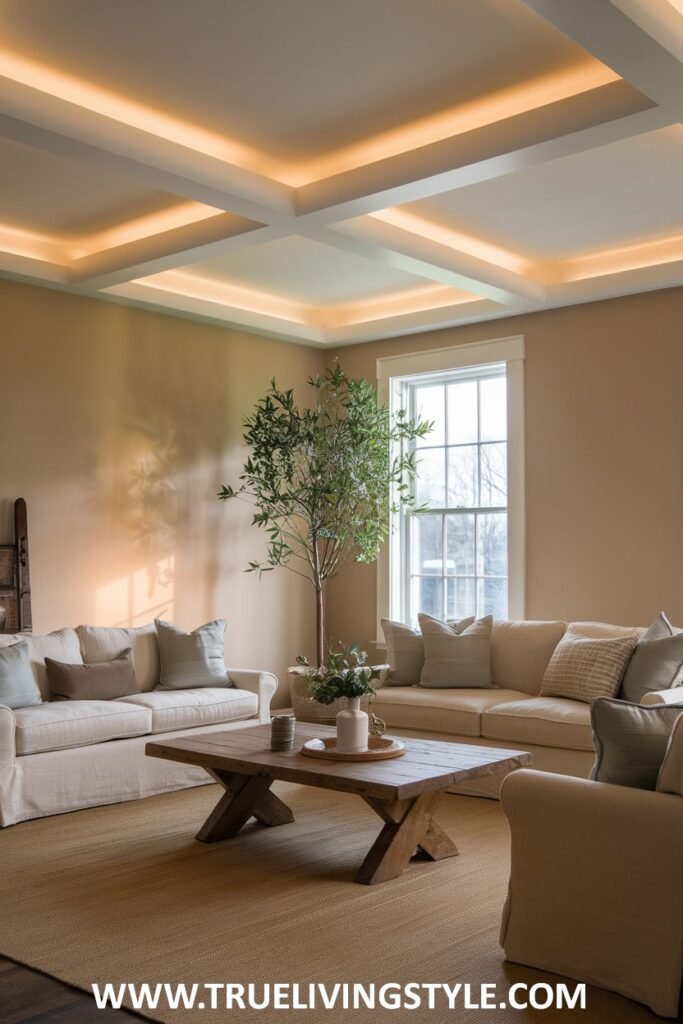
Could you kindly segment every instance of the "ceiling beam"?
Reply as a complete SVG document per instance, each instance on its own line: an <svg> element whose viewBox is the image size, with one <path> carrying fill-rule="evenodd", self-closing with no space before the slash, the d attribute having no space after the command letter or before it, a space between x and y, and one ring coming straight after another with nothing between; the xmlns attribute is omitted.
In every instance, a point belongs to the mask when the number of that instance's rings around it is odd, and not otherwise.
<svg viewBox="0 0 683 1024"><path fill-rule="evenodd" d="M327 225L396 205L400 205L513 172L553 159L633 136L673 122L670 116L653 107L652 101L624 82L616 81L435 143L300 187L296 193L296 211L301 222Z"/></svg>
<svg viewBox="0 0 683 1024"><path fill-rule="evenodd" d="M541 303L546 295L542 284L517 272L440 243L411 231L372 217L363 217L335 227L318 229L314 236L321 242L396 268L482 297L498 303L508 304L524 298ZM311 230L309 238L315 233Z"/></svg>
<svg viewBox="0 0 683 1024"><path fill-rule="evenodd" d="M654 102L666 109L678 120L683 120L683 66L673 54L653 38L647 31L609 0L523 0L524 3L560 31L615 71L624 79Z"/></svg>
<svg viewBox="0 0 683 1024"><path fill-rule="evenodd" d="M75 259L69 264L69 280L76 284L87 283L93 289L107 288L123 282L150 275L209 258L214 254L229 251L232 244L237 247L265 242L278 231L268 226L226 212L137 239Z"/></svg>

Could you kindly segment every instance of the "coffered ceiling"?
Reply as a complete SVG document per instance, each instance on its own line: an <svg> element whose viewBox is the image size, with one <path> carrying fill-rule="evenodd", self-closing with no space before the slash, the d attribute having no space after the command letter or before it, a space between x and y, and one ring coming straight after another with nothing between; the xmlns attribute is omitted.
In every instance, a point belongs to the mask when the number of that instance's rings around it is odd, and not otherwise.
<svg viewBox="0 0 683 1024"><path fill-rule="evenodd" d="M351 343L683 283L683 0L344 0L0 0L0 274L113 300L204 318L318 346Z"/></svg>

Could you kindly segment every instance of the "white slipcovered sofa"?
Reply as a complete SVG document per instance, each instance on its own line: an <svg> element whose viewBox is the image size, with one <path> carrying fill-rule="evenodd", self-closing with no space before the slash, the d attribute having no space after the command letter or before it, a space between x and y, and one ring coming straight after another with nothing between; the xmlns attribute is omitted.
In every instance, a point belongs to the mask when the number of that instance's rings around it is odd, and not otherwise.
<svg viewBox="0 0 683 1024"><path fill-rule="evenodd" d="M533 768L582 778L588 777L595 758L593 746L589 703L564 698L540 696L542 680L552 653L569 625L561 621L518 621L494 620L491 642L492 689L433 688L416 685L391 685L391 668L379 685L371 710L385 721L389 732L491 747L523 749L533 754ZM463 794L498 798L504 775L498 774L463 784L453 791ZM608 636L630 629L601 623L583 622L571 624L586 636ZM683 701L683 686L649 695L643 703ZM631 631L641 635L645 629L634 627Z"/></svg>
<svg viewBox="0 0 683 1024"><path fill-rule="evenodd" d="M43 636L22 634L0 636L2 647L25 639L28 643L33 671L44 701L39 705L13 710L0 705L0 826L4 827L21 821L86 807L129 800L211 782L204 770L145 756L145 745L152 736L166 739L198 730L203 733L270 721L270 702L278 686L274 674L256 670L227 668L233 685L176 690L158 690L160 668L158 644L154 624L128 629L90 627L66 628ZM127 648L132 647L135 673L141 692L114 700L51 700L44 661L46 656L71 665L111 660Z"/></svg>

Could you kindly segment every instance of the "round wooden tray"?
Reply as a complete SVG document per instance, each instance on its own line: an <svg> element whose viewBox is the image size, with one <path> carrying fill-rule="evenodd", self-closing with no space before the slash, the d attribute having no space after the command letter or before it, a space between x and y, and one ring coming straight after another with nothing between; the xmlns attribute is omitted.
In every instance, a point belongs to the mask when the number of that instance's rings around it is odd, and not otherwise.
<svg viewBox="0 0 683 1024"><path fill-rule="evenodd" d="M336 750L336 737L330 737L323 739L318 738L307 741L301 749L301 753L307 756L316 758L352 762L365 762L396 758L405 753L405 744L398 740L387 737L370 736L368 750L358 753L341 753Z"/></svg>

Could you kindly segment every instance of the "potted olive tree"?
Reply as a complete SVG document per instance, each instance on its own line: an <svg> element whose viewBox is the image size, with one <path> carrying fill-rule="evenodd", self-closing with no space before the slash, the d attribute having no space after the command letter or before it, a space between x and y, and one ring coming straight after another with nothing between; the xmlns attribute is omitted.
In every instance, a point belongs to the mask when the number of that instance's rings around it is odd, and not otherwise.
<svg viewBox="0 0 683 1024"><path fill-rule="evenodd" d="M411 482L416 470L416 455L409 442L426 435L432 426L428 423L410 419L402 409L392 417L388 406L379 401L376 390L367 380L348 377L339 365L307 381L312 390L310 406L298 408L292 390L278 390L275 380L244 423L243 438L249 452L236 486L224 485L218 495L223 500L242 497L254 504L253 524L265 531L268 538L265 560L250 562L246 571L262 573L282 566L310 581L315 597L316 635L315 667L319 671L324 668L327 654L325 600L326 583L349 561L374 562L389 531L390 518L402 505L413 505Z"/></svg>

